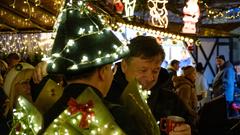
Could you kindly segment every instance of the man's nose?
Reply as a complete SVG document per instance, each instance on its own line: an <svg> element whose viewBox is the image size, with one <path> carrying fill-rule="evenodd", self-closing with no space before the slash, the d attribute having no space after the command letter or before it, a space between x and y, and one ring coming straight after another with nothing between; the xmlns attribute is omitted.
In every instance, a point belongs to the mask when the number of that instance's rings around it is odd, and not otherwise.
<svg viewBox="0 0 240 135"><path fill-rule="evenodd" d="M146 79L150 81L153 81L154 79L155 74L150 71L147 73L147 78Z"/></svg>

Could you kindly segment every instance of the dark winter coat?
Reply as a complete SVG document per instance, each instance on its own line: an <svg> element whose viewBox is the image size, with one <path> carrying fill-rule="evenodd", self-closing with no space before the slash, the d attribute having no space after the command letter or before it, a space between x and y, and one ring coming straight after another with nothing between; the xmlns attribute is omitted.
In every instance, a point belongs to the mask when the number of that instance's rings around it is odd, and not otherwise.
<svg viewBox="0 0 240 135"><path fill-rule="evenodd" d="M171 115L176 115L185 118L186 122L191 125L192 131L193 131L193 135L197 134L197 131L196 126L193 122L194 118L192 117L184 104L178 97L176 94L166 89L168 85L168 83L167 85L169 79L166 75L166 82L163 82L163 81L161 77L159 75L157 84L151 89L151 94L148 99L148 104L157 122L158 121L162 118ZM117 72L114 77L110 90L106 98L108 101L113 102L120 103L120 97L128 83L123 72L122 71L120 66L118 66L118 68ZM164 135L164 133L161 133L161 135Z"/></svg>

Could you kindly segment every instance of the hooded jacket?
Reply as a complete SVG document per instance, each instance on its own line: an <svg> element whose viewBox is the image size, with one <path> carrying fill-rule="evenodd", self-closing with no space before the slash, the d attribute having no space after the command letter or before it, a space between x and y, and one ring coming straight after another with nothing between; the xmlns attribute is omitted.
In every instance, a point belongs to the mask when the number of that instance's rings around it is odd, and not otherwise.
<svg viewBox="0 0 240 135"><path fill-rule="evenodd" d="M196 117L197 115L196 108L197 110L197 96L195 88L195 86L194 82L193 82L189 79L183 76L178 76L180 77L176 77L172 80L174 81L174 86L176 90L177 95L178 95L183 102L184 102L188 109L191 113L192 115Z"/></svg>

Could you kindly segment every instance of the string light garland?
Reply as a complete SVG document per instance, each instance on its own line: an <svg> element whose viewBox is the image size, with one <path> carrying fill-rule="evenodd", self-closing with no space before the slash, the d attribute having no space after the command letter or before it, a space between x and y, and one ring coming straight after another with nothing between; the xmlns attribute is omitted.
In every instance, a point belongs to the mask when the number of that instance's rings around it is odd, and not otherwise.
<svg viewBox="0 0 240 135"><path fill-rule="evenodd" d="M68 102L68 107L60 114L58 118L54 119L53 123L50 125L45 134L77 134L76 130L80 131L84 134L95 135L107 134L112 135L119 135L123 134L123 132L116 124L113 120L112 116L111 115L101 101L93 91L91 88L87 88L76 100L71 98ZM74 130L70 129L75 129L75 132Z"/></svg>
<svg viewBox="0 0 240 135"><path fill-rule="evenodd" d="M194 43L195 40L189 37L185 37L177 34L173 34L168 32L164 32L159 30L157 30L150 28L142 27L135 25L125 23L121 23L119 22L116 24L120 27L124 27L128 28L144 33L150 33L150 34L158 36L165 37L177 40L186 41L184 42Z"/></svg>
<svg viewBox="0 0 240 135"><path fill-rule="evenodd" d="M223 8L221 8L209 7L206 2L205 4L203 1L200 1L201 5L202 3L203 5L206 9L206 13L207 19L206 17L203 21L203 23L225 23L227 22L236 20L237 22L240 18L240 7L239 5L233 6L232 5L230 6L227 5Z"/></svg>
<svg viewBox="0 0 240 135"><path fill-rule="evenodd" d="M95 94L91 88L87 88L76 100L72 98L68 101L68 106L51 124L44 133L47 135L58 134L62 135L79 134L79 131L84 134L95 135L103 134L116 135L120 135L124 134L123 132L114 121L110 113L104 105L99 97ZM43 123L43 118L41 114L34 105L29 102L28 100L21 96L18 99L18 103L16 107L13 112L13 127L11 131L10 135L29 135L31 134L36 135L42 129Z"/></svg>
<svg viewBox="0 0 240 135"><path fill-rule="evenodd" d="M24 0L24 4L28 5L27 6L27 9L23 8L22 11L25 13L29 12L28 13L28 18L25 18L25 21L29 21L30 20L32 16L32 12L34 12L34 7L31 8L30 4L28 0ZM12 4L9 5L13 8L17 7L14 5L16 4L16 0L14 0ZM34 1L38 3L36 4L34 5L37 6L41 3L40 0L36 0Z"/></svg>
<svg viewBox="0 0 240 135"><path fill-rule="evenodd" d="M222 11L219 9L209 9L207 13L209 14L206 16L210 17L208 19L210 18L215 19L224 19L231 20L238 19L240 16L240 7L235 7L237 8L233 8Z"/></svg>
<svg viewBox="0 0 240 135"><path fill-rule="evenodd" d="M12 52L13 52L17 53L21 55L23 59L29 56L32 56L36 54L39 55L44 55L49 56L51 51L53 39L51 39L51 33L27 33L17 34L11 33L13 34L1 34L0 37L0 44L1 52L0 50L1 56L2 57L3 57L7 55Z"/></svg>
<svg viewBox="0 0 240 135"><path fill-rule="evenodd" d="M56 19L57 18L53 15L49 14L46 14L39 8L43 6L41 0L27 0L16 2L18 1L14 0L10 5L9 3L9 7L13 8L13 10L17 10L17 12L21 12L25 14L26 15L24 19L22 20L24 21L30 23L28 22L34 21L32 20L40 17L40 21L46 24L53 25ZM58 0L54 1L54 9L55 7L58 12L59 10L60 5L62 5L62 0ZM18 19L19 22L22 19ZM20 5L20 2L24 2L22 3ZM24 22L20 22L23 24L24 24Z"/></svg>
<svg viewBox="0 0 240 135"><path fill-rule="evenodd" d="M151 95L151 91L149 90L144 89L143 90L142 85L139 84L137 85L140 95L145 102L147 103L147 100L150 95Z"/></svg>
<svg viewBox="0 0 240 135"><path fill-rule="evenodd" d="M21 135L37 134L42 128L43 124L43 118L34 105L31 104L28 100L21 96L18 99L18 103L16 109L13 110L13 126L10 135L20 134Z"/></svg>

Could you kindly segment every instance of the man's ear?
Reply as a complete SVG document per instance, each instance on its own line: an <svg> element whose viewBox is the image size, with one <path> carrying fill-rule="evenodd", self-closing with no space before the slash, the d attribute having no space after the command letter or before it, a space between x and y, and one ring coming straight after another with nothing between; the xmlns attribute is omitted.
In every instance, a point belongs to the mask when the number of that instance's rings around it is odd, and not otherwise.
<svg viewBox="0 0 240 135"><path fill-rule="evenodd" d="M127 61L123 59L121 63L121 68L123 73L125 73L125 72L127 69Z"/></svg>
<svg viewBox="0 0 240 135"><path fill-rule="evenodd" d="M102 67L97 70L99 79L101 80L105 80L105 72L107 72L106 68L107 70L107 66L106 65Z"/></svg>

